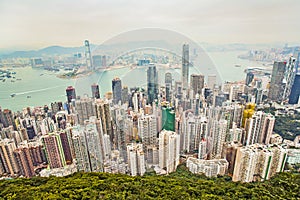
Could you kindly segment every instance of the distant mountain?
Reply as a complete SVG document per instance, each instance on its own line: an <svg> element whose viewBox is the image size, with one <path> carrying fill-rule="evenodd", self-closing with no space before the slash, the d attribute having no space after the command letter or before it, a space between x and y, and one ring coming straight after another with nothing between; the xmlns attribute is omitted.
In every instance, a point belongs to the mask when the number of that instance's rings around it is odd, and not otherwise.
<svg viewBox="0 0 300 200"><path fill-rule="evenodd" d="M47 55L61 55L72 54L80 52L83 53L84 51L84 46L78 47L70 47L54 46L50 46L39 50L23 51L16 51L12 53L3 55L0 56L2 58L12 58L21 57L25 58L32 57L39 57ZM91 45L91 49L92 48L97 45Z"/></svg>
<svg viewBox="0 0 300 200"><path fill-rule="evenodd" d="M91 44L90 47L92 54L103 54L108 55L115 54L119 52L131 50L136 49L142 47L155 47L167 49L178 53L182 52L181 51L182 40L175 41L159 40L156 39L152 40L127 41L124 39L120 39L115 41L109 41L101 45L97 45ZM11 50L6 52L3 50L0 51L0 58L21 58L39 57L46 56L63 55L79 53L84 53L85 49L85 46L75 47L51 46L38 50L22 51L18 51L12 52ZM253 49L261 49L278 48L283 46L279 44L244 44L240 43L222 44L198 43L199 46L204 48L207 51L247 51ZM189 44L191 49L196 47L198 47L194 45ZM190 40L186 42L191 42ZM13 53L6 53L11 52Z"/></svg>

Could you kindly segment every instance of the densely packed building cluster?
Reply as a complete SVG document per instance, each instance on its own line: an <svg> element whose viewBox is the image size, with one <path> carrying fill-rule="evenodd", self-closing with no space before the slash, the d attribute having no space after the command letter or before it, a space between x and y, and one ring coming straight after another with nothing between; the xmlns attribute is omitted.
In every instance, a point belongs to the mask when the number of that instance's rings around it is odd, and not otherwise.
<svg viewBox="0 0 300 200"><path fill-rule="evenodd" d="M218 85L216 75L189 74L189 47L186 43L183 47L182 66L182 81L173 81L171 73L166 73L164 84L158 84L157 67L153 64L148 64L147 75L147 88L134 88L122 87L122 80L116 77L112 81L112 90L101 97L97 83L91 86L92 95L82 97L76 96L75 88L71 86L66 89L67 102L54 102L49 106L26 108L22 111L14 113L8 109L0 110L0 176L15 177L19 176L30 177L37 175L47 176L51 175L62 176L67 175L76 171L122 173L133 175L142 175L149 171L154 171L159 174L167 174L175 171L179 163L186 160L188 168L194 173L203 173L207 176L214 176L228 174L232 176L234 181L248 182L268 179L276 173L283 171L288 152L280 140L272 135L275 121L275 117L269 113L257 110L256 106L261 104L268 99L286 102L292 90L295 64L295 60L291 58L287 64L275 63L276 77L272 77L269 87L264 77L256 77L252 74L247 74L246 82L225 82L222 87ZM278 73L284 67L284 73ZM283 84L282 79L286 80Z"/></svg>

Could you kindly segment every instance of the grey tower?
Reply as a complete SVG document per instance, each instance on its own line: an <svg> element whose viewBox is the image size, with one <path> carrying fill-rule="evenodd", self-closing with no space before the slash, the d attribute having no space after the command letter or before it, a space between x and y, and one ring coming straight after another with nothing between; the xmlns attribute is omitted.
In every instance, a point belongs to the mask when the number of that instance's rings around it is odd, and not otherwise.
<svg viewBox="0 0 300 200"><path fill-rule="evenodd" d="M288 63L286 62L274 62L272 73L268 98L271 100L281 102L288 100L294 80L295 76L295 70L296 72L295 65L295 59L291 57Z"/></svg>
<svg viewBox="0 0 300 200"><path fill-rule="evenodd" d="M86 61L87 69L89 70L93 70L92 59L90 49L89 41L87 40L85 40L85 53Z"/></svg>
<svg viewBox="0 0 300 200"><path fill-rule="evenodd" d="M122 87L121 80L117 77L113 79L112 82L113 99L114 104L118 104L120 100L121 102L122 100Z"/></svg>
<svg viewBox="0 0 300 200"><path fill-rule="evenodd" d="M194 92L194 98L196 94L199 94L200 95L202 90L204 87L204 75L197 74L193 74L191 75L190 86L191 88Z"/></svg>
<svg viewBox="0 0 300 200"><path fill-rule="evenodd" d="M156 69L156 66L153 64L149 64L149 66L147 72L147 85L148 103L151 104L152 104L153 101L158 98L158 77Z"/></svg>
<svg viewBox="0 0 300 200"><path fill-rule="evenodd" d="M189 46L188 44L184 44L183 46L182 57L182 84L183 88L188 88L189 71Z"/></svg>
<svg viewBox="0 0 300 200"><path fill-rule="evenodd" d="M169 72L168 71L165 75L165 80L166 96L166 100L170 102L171 100L172 84L172 74Z"/></svg>
<svg viewBox="0 0 300 200"><path fill-rule="evenodd" d="M97 84L92 84L91 87L92 93L92 97L98 99L100 98L99 85Z"/></svg>

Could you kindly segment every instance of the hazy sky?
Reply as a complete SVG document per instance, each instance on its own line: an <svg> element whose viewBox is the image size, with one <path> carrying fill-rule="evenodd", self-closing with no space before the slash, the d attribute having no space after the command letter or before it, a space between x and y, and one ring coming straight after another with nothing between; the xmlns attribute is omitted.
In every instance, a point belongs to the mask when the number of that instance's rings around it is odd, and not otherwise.
<svg viewBox="0 0 300 200"><path fill-rule="evenodd" d="M45 47L51 45L78 46L82 45L85 39L89 39L91 43L98 44L122 32L147 27L164 28L180 32L198 42L219 43L259 43L282 42L300 42L300 0L294 0L177 0L74 0L0 0L0 49L10 49L14 48L21 49L33 49Z"/></svg>

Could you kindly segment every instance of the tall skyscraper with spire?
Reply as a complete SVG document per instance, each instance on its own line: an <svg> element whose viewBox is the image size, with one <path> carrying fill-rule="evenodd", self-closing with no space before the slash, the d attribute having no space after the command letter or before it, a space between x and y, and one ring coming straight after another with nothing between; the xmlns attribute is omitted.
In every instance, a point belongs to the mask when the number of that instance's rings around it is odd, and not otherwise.
<svg viewBox="0 0 300 200"><path fill-rule="evenodd" d="M183 88L188 88L189 71L189 46L188 44L184 44L183 46L182 57L182 82Z"/></svg>
<svg viewBox="0 0 300 200"><path fill-rule="evenodd" d="M84 43L85 45L85 53L86 61L87 69L92 70L93 70L92 59L90 48L89 41L87 40L86 39Z"/></svg>

